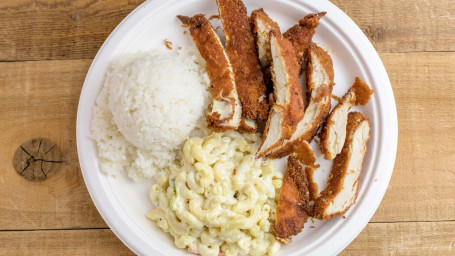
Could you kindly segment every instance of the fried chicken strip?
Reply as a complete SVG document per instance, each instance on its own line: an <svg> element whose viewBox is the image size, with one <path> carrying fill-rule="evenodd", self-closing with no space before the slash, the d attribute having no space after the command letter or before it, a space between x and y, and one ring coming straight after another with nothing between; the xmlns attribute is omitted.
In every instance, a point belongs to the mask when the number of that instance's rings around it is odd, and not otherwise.
<svg viewBox="0 0 455 256"><path fill-rule="evenodd" d="M322 131L320 135L320 142L321 151L324 155L326 159L330 160L334 159L336 155L340 153L343 147L345 141L346 135L346 129L348 114L349 109L353 106L356 100L356 96L351 87L331 112L324 125Z"/></svg>
<svg viewBox="0 0 455 256"><path fill-rule="evenodd" d="M232 64L238 93L242 106L242 116L247 119L256 120L263 120L267 119L269 110L268 100L266 94L266 88L258 59L254 40L246 8L241 0L216 0L226 39L226 52Z"/></svg>
<svg viewBox="0 0 455 256"><path fill-rule="evenodd" d="M283 180L276 212L276 220L274 228L276 239L285 244L291 243L292 237L302 231L304 225L307 220L310 207L309 204L309 198L308 183L306 175L302 167L297 158L290 156L288 159L287 168Z"/></svg>
<svg viewBox="0 0 455 256"><path fill-rule="evenodd" d="M299 20L299 23L295 25L286 31L283 35L286 38L292 43L296 52L298 61L300 66L303 67L303 63L306 58L307 51L311 44L313 36L314 36L316 27L319 25L319 19L326 15L326 12L323 12L315 14L310 14L306 15L303 19Z"/></svg>
<svg viewBox="0 0 455 256"><path fill-rule="evenodd" d="M240 123L242 110L237 91L233 70L218 36L209 22L201 13L192 17L178 16L183 24L190 27L189 30L195 44L202 56L206 61L206 69L211 81L211 91L213 99L209 112L207 116L208 126L213 132L220 132L228 130L236 130Z"/></svg>
<svg viewBox="0 0 455 256"><path fill-rule="evenodd" d="M259 59L262 67L266 67L270 65L273 59L272 58L270 42L270 32L274 31L276 34L281 34L280 30L279 25L268 16L262 8L253 11L251 15L251 19L253 26L253 33L255 36L256 45Z"/></svg>
<svg viewBox="0 0 455 256"><path fill-rule="evenodd" d="M307 107L305 110L303 118L297 125L295 130L290 137L281 143L280 146L273 148L267 152L266 157L275 158L280 158L289 154L293 151L293 147L300 144L304 141L310 142L326 118L329 113L331 106L331 95L334 83L334 79L333 64L331 58L328 53L321 48L314 44L309 49L308 54L307 73L307 99L309 102Z"/></svg>
<svg viewBox="0 0 455 256"><path fill-rule="evenodd" d="M370 137L370 124L368 119L358 112L351 112L348 116L347 134L345 142L341 153L335 157L329 178L327 188L322 191L319 197L315 202L314 209L314 216L320 219L328 219L336 215L345 213L355 202L357 197L359 181L363 163L367 150L367 143Z"/></svg>
<svg viewBox="0 0 455 256"><path fill-rule="evenodd" d="M302 93L299 81L299 67L295 57L295 53L291 43L277 33L272 31L270 38L271 51L273 60L272 63L272 76L274 84L274 95L275 101L274 106L279 106L279 108L273 107L269 116L267 127L263 136L264 140L258 151L258 156L264 156L277 147L293 133L298 123L302 120L304 111ZM278 110L284 113L274 113Z"/></svg>

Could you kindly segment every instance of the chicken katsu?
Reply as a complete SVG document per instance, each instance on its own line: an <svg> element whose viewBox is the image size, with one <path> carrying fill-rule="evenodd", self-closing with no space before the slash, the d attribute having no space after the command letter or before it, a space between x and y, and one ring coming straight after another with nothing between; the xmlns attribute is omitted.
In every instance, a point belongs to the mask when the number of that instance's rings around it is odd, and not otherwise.
<svg viewBox="0 0 455 256"><path fill-rule="evenodd" d="M178 16L182 23L189 27L190 33L197 48L206 62L206 69L211 82L212 103L209 112L207 116L208 126L213 132L220 132L228 130L236 130L239 126L241 119L241 115L242 111L240 102L238 96L233 70L218 36L204 15L199 14L192 17L182 16Z"/></svg>
<svg viewBox="0 0 455 256"><path fill-rule="evenodd" d="M336 155L340 153L343 147L345 141L346 133L346 129L348 114L349 109L353 106L356 100L356 96L353 89L351 87L331 112L326 121L323 127L322 131L320 135L320 143L321 151L324 155L326 159L330 160L334 159Z"/></svg>
<svg viewBox="0 0 455 256"><path fill-rule="evenodd" d="M313 37L319 24L319 19L325 16L326 12L320 12L322 13L310 14L306 15L303 19L299 20L298 24L295 25L286 31L283 35L286 38L292 43L296 52L297 59L299 63L302 68L304 67L304 61L306 57L307 52L312 42Z"/></svg>
<svg viewBox="0 0 455 256"><path fill-rule="evenodd" d="M297 125L303 117L304 111L302 93L299 80L299 68L292 45L289 41L277 33L272 31L270 34L270 43L273 62L271 67L272 73L272 78L274 85L274 106L279 106L279 108L273 107L267 123L267 128L264 132L263 136L264 140L258 152L258 156L266 156L275 148L281 145L281 143L293 133ZM284 112L279 114L273 112L277 110Z"/></svg>
<svg viewBox="0 0 455 256"><path fill-rule="evenodd" d="M359 112L352 112L348 114L347 134L343 148L340 154L335 157L329 178L327 188L323 190L318 198L315 202L314 209L314 217L321 219L328 219L334 216L345 213L355 202L357 197L359 183L359 179L361 174L363 162L367 151L367 143L370 137L370 126L369 119L365 117Z"/></svg>
<svg viewBox="0 0 455 256"><path fill-rule="evenodd" d="M289 244L292 240L292 236L296 235L301 232L306 221L310 210L309 199L308 183L306 175L301 165L296 157L290 156L288 159L287 168L283 180L276 212L276 221L274 227L275 236L277 240L285 244Z"/></svg>
<svg viewBox="0 0 455 256"><path fill-rule="evenodd" d="M308 105L305 110L303 118L297 125L295 130L290 137L277 147L273 148L267 152L266 156L273 158L279 158L288 155L292 152L294 146L299 144L303 141L310 142L328 115L331 107L331 95L334 83L333 63L329 54L317 45L313 44L309 49L308 54L307 73L307 97Z"/></svg>
<svg viewBox="0 0 455 256"><path fill-rule="evenodd" d="M241 0L217 0L218 8L226 39L226 52L234 71L234 75L238 93L242 106L242 116L247 119L256 120L267 120L269 109L268 99L266 95L266 87L256 51L255 41L251 29L250 22L248 17L246 8Z"/></svg>
<svg viewBox="0 0 455 256"><path fill-rule="evenodd" d="M270 65L272 61L272 58L270 42L270 34L272 31L278 34L281 34L280 30L279 25L268 16L262 8L253 11L251 15L251 20L253 27L253 33L255 37L256 44L258 56L260 63L262 67L266 67Z"/></svg>

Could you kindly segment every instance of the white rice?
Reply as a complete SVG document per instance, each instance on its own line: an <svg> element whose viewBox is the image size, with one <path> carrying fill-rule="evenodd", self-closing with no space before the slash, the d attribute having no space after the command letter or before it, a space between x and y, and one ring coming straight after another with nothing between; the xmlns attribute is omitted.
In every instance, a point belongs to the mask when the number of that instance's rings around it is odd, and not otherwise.
<svg viewBox="0 0 455 256"><path fill-rule="evenodd" d="M210 96L208 92L209 80L205 70L205 63L195 48L184 51L168 51L151 54L147 53L139 53L127 56L121 56L112 62L106 74L105 82L95 104L91 126L93 136L97 143L100 162L100 169L105 173L115 175L122 171L126 171L129 176L134 179L141 177L151 178L161 170L173 163L184 141L196 132L202 133L206 127L205 116Z"/></svg>

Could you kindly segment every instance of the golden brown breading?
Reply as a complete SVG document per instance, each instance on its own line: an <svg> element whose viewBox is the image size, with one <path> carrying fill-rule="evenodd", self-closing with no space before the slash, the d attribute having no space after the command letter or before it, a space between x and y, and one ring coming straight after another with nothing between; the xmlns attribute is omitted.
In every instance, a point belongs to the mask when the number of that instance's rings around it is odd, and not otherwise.
<svg viewBox="0 0 455 256"><path fill-rule="evenodd" d="M236 130L240 124L241 114L241 107L237 92L234 76L231 65L225 54L224 49L216 33L204 15L200 14L192 17L178 16L183 24L190 27L189 30L195 44L202 56L206 61L206 69L211 81L211 92L213 97L213 101L210 107L210 111L207 116L208 126L212 131L219 132L230 130Z"/></svg>
<svg viewBox="0 0 455 256"><path fill-rule="evenodd" d="M356 95L356 100L355 105L363 105L367 104L370 99L371 96L374 92L374 90L370 89L368 85L358 77L356 77L354 83L351 87L354 91Z"/></svg>
<svg viewBox="0 0 455 256"><path fill-rule="evenodd" d="M301 232L308 217L308 212L310 211L309 200L308 182L307 179L306 174L296 157L290 156L288 160L287 168L283 180L276 212L276 221L274 227L275 236L277 240L285 244L291 243L291 237Z"/></svg>
<svg viewBox="0 0 455 256"><path fill-rule="evenodd" d="M301 67L303 67L303 63L306 57L307 50L311 44L313 36L314 36L316 27L319 25L319 19L325 16L326 12L323 12L315 14L310 14L306 15L303 19L299 20L299 23L295 25L283 34L285 38L286 38L292 43L297 54L297 59Z"/></svg>
<svg viewBox="0 0 455 256"><path fill-rule="evenodd" d="M309 197L311 201L315 201L318 198L319 190L318 184L315 182L314 175L315 168L310 166L306 166L305 168L305 172L307 176L308 181ZM312 213L309 215L312 216Z"/></svg>
<svg viewBox="0 0 455 256"><path fill-rule="evenodd" d="M349 109L353 106L356 100L356 96L351 87L343 97L340 101L334 108L331 112L323 126L322 130L320 134L320 145L321 151L324 155L326 159L330 160L334 159L336 155L340 153L344 144L346 135L346 129L348 113Z"/></svg>
<svg viewBox="0 0 455 256"><path fill-rule="evenodd" d="M255 37L255 40L259 59L262 67L266 67L270 65L272 61L272 58L270 46L270 32L274 32L278 34L281 34L280 30L279 25L268 16L262 8L253 11L251 15L251 20L253 27L253 33Z"/></svg>
<svg viewBox="0 0 455 256"><path fill-rule="evenodd" d="M314 209L314 216L319 219L328 219L336 215L342 214L348 210L352 204L354 204L357 196L359 179L363 163L367 150L367 143L370 137L370 126L368 118L364 117L360 112L351 112L348 117L347 134L345 142L341 153L337 155L334 160L330 176L329 177L327 188L322 191L319 197L315 202Z"/></svg>
<svg viewBox="0 0 455 256"><path fill-rule="evenodd" d="M252 133L256 132L257 128L257 125L255 121L248 119L242 118L239 126L238 131L242 133Z"/></svg>
<svg viewBox="0 0 455 256"><path fill-rule="evenodd" d="M297 145L304 141L310 142L328 115L331 107L331 95L334 83L333 63L329 54L321 48L314 44L312 44L309 49L308 53L307 72L307 93L309 97L307 97L308 105L305 110L303 118L297 125L296 129L289 139L285 140L279 147L276 147L265 156L272 158L280 158L289 154L292 152L294 145Z"/></svg>
<svg viewBox="0 0 455 256"><path fill-rule="evenodd" d="M272 31L270 37L271 51L273 59L272 66L272 79L274 83L274 106L279 106L285 110L286 122L278 122L272 121L272 119L278 121L278 119L273 119L273 112L269 116L268 125L269 129L266 129L263 136L264 140L258 152L258 156L263 156L268 154L276 147L280 146L282 141L288 138L294 131L298 123L303 117L304 109L301 89L299 79L299 67L296 59L294 50L291 43L280 35ZM284 128L286 132L278 133L276 132ZM279 125L285 125L278 129Z"/></svg>
<svg viewBox="0 0 455 256"><path fill-rule="evenodd" d="M268 116L269 109L268 100L266 94L266 88L256 51L256 48L246 8L241 0L217 0L220 17L222 22L226 39L226 52L233 67L238 94L242 105L242 116L248 119L257 120L265 120Z"/></svg>

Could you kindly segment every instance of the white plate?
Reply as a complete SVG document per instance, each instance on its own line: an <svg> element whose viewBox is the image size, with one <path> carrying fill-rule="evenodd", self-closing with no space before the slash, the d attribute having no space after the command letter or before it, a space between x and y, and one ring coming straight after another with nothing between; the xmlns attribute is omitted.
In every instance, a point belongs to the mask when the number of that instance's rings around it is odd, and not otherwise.
<svg viewBox="0 0 455 256"><path fill-rule="evenodd" d="M293 239L293 243L282 247L279 255L335 255L348 245L362 230L375 212L381 201L388 185L393 169L396 152L398 134L396 108L391 85L384 67L376 51L362 32L348 16L328 1L268 0L244 0L249 12L262 6L268 14L279 23L283 31L294 24L305 15L311 12L327 11L327 16L323 18L313 40L329 51L334 62L336 84L334 94L341 96L351 84L355 76L362 78L375 90L371 101L365 106L353 109L362 112L370 118L372 126L371 140L368 145L368 152L364 163L357 203L345 215L345 219L339 217L323 222L307 223L303 232ZM163 40L167 39L174 43L174 47L192 45L190 36L182 34L184 30L176 18L176 14L189 15L204 13L209 16L217 13L215 0L151 0L141 5L119 24L102 46L89 69L80 97L77 119L77 144L80 164L87 187L98 210L106 222L117 236L134 252L141 255L187 255L186 251L175 248L170 237L145 218L145 214L153 207L148 199L148 191L152 184L148 181L136 183L123 176L114 179L103 174L99 170L96 146L90 135L90 122L95 99L102 85L105 71L111 59L121 54L144 50L164 49ZM322 165L319 175L327 174L330 169L330 162L320 161ZM317 228L307 228L312 225Z"/></svg>

